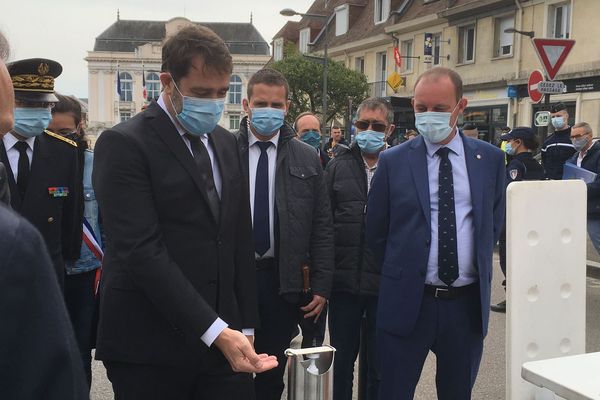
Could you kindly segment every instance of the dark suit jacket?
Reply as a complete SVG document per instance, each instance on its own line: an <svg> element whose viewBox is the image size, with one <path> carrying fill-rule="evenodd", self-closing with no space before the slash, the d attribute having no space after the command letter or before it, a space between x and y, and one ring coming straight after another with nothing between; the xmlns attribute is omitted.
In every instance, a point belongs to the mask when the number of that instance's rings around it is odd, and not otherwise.
<svg viewBox="0 0 600 400"><path fill-rule="evenodd" d="M78 348L59 286L52 265L41 236L31 224L3 205L0 205L0 344L0 399L52 399L60 400L89 398L87 385Z"/></svg>
<svg viewBox="0 0 600 400"><path fill-rule="evenodd" d="M218 126L209 136L218 162L222 180L220 219L216 220L208 205L207 195L200 173L189 150L167 114L153 102L145 111L101 134L95 147L93 182L103 219L106 237L96 358L104 360L151 364L184 365L197 362L207 349L200 338L218 316L235 329L257 327L258 311L250 213L247 189L244 183L234 136Z"/></svg>
<svg viewBox="0 0 600 400"><path fill-rule="evenodd" d="M5 166L1 161L0 163L0 202L10 207L10 191L8 182L8 178Z"/></svg>
<svg viewBox="0 0 600 400"><path fill-rule="evenodd" d="M64 260L77 260L80 254L82 235L83 199L82 190L82 183L79 171L77 148L70 145L43 132L35 141L29 184L23 199L19 192L6 153L3 142L0 140L0 160L6 167L11 195L11 207L32 223L40 232L45 241L58 276L60 282L64 278ZM48 189L53 187L67 187L69 194L65 197L54 197Z"/></svg>
<svg viewBox="0 0 600 400"><path fill-rule="evenodd" d="M406 335L411 332L418 317L424 286L431 240L430 217L430 200L425 140L421 136L401 145L388 149L381 154L369 197L367 219L367 239L382 266L377 324L379 328L396 335ZM504 216L505 169L503 152L488 143L463 136L464 147L473 207L475 261L479 276L482 322L482 331L485 336L487 331L490 303L490 287L492 276L492 266L493 248L498 239Z"/></svg>

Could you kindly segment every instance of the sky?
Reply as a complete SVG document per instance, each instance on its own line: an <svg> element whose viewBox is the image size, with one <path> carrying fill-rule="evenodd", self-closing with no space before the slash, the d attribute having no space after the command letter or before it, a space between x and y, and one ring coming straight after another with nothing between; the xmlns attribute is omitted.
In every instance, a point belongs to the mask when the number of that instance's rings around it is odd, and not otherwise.
<svg viewBox="0 0 600 400"><path fill-rule="evenodd" d="M16 0L0 0L11 4L1 6L0 19L0 29L10 42L11 54L9 61L38 57L53 59L61 63L63 67L63 74L56 79L55 88L58 92L84 98L88 98L87 71L87 64L84 59L89 51L93 50L95 38L116 21L118 8L121 20L157 20L166 21L172 18L182 16L196 22L249 22L251 12L253 16L253 23L266 41L270 44L272 38L290 18L281 16L278 12L283 8L291 8L299 12L306 12L314 0L169 0L165 1L147 0L33 0L22 3Z"/></svg>

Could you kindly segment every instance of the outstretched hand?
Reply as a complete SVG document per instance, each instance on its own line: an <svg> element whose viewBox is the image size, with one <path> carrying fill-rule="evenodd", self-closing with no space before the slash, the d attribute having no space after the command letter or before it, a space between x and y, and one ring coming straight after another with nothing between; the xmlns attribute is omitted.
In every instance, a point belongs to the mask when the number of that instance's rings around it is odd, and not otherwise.
<svg viewBox="0 0 600 400"><path fill-rule="evenodd" d="M214 343L222 352L235 372L256 373L264 372L276 367L278 364L276 357L265 354L258 354L254 351L253 346L245 335L240 332L226 327L217 338Z"/></svg>

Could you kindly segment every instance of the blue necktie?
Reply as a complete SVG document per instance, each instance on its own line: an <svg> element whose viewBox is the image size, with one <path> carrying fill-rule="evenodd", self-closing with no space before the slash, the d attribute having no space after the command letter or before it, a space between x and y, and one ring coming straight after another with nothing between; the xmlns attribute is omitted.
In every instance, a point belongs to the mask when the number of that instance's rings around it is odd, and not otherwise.
<svg viewBox="0 0 600 400"><path fill-rule="evenodd" d="M436 151L440 158L438 198L438 276L440 280L449 286L459 277L459 271L457 248L456 219L455 212L454 190L452 170L452 166L449 156L450 149L443 147Z"/></svg>
<svg viewBox="0 0 600 400"><path fill-rule="evenodd" d="M269 197L269 166L267 150L272 142L255 142L259 147L261 152L257 166L255 184L254 203L253 226L253 231L255 247L255 251L259 256L263 256L271 246L270 239Z"/></svg>

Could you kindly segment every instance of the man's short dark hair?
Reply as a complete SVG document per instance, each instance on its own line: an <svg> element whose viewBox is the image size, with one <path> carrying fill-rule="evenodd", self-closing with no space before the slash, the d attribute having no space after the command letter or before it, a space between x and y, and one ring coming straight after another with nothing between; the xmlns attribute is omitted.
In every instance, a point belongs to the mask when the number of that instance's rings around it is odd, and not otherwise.
<svg viewBox="0 0 600 400"><path fill-rule="evenodd" d="M0 31L0 60L5 62L8 60L10 53L10 47L8 41L4 35Z"/></svg>
<svg viewBox="0 0 600 400"><path fill-rule="evenodd" d="M386 120L388 124L392 124L394 120L394 113L392 108L389 102L382 98L377 98L373 97L365 100L360 104L357 110L357 116L360 116L360 114L363 109L370 110L380 110L384 112Z"/></svg>
<svg viewBox="0 0 600 400"><path fill-rule="evenodd" d="M78 100L71 96L67 96L55 93L55 95L59 100L54 106L51 110L52 114L59 113L67 113L72 115L74 119L77 126L80 124L82 114L81 105Z"/></svg>
<svg viewBox="0 0 600 400"><path fill-rule="evenodd" d="M462 127L463 130L473 130L478 128L473 124L471 123L466 123L468 124L464 124Z"/></svg>
<svg viewBox="0 0 600 400"><path fill-rule="evenodd" d="M339 125L335 124L333 126L332 124L331 130L336 129L341 129L341 127Z"/></svg>
<svg viewBox="0 0 600 400"><path fill-rule="evenodd" d="M203 60L205 69L223 73L224 74L231 74L233 69L233 61L225 42L210 29L201 25L187 26L166 40L162 49L162 71L170 73L173 79L177 82L183 77L187 75L192 65L193 59L197 56L201 56Z"/></svg>
<svg viewBox="0 0 600 400"><path fill-rule="evenodd" d="M253 94L253 89L255 85L260 84L264 84L268 86L283 86L285 89L285 95L287 100L289 92L289 85L286 78L279 71L269 68L263 68L255 73L250 79L247 86L247 92L248 100L250 100Z"/></svg>
<svg viewBox="0 0 600 400"><path fill-rule="evenodd" d="M463 96L463 85L462 80L459 74L452 70L448 68L442 67L436 67L422 73L417 79L415 83L414 88L416 88L420 81L424 79L432 79L435 81L440 78L445 77L449 78L455 88L455 92L456 100L459 101Z"/></svg>

